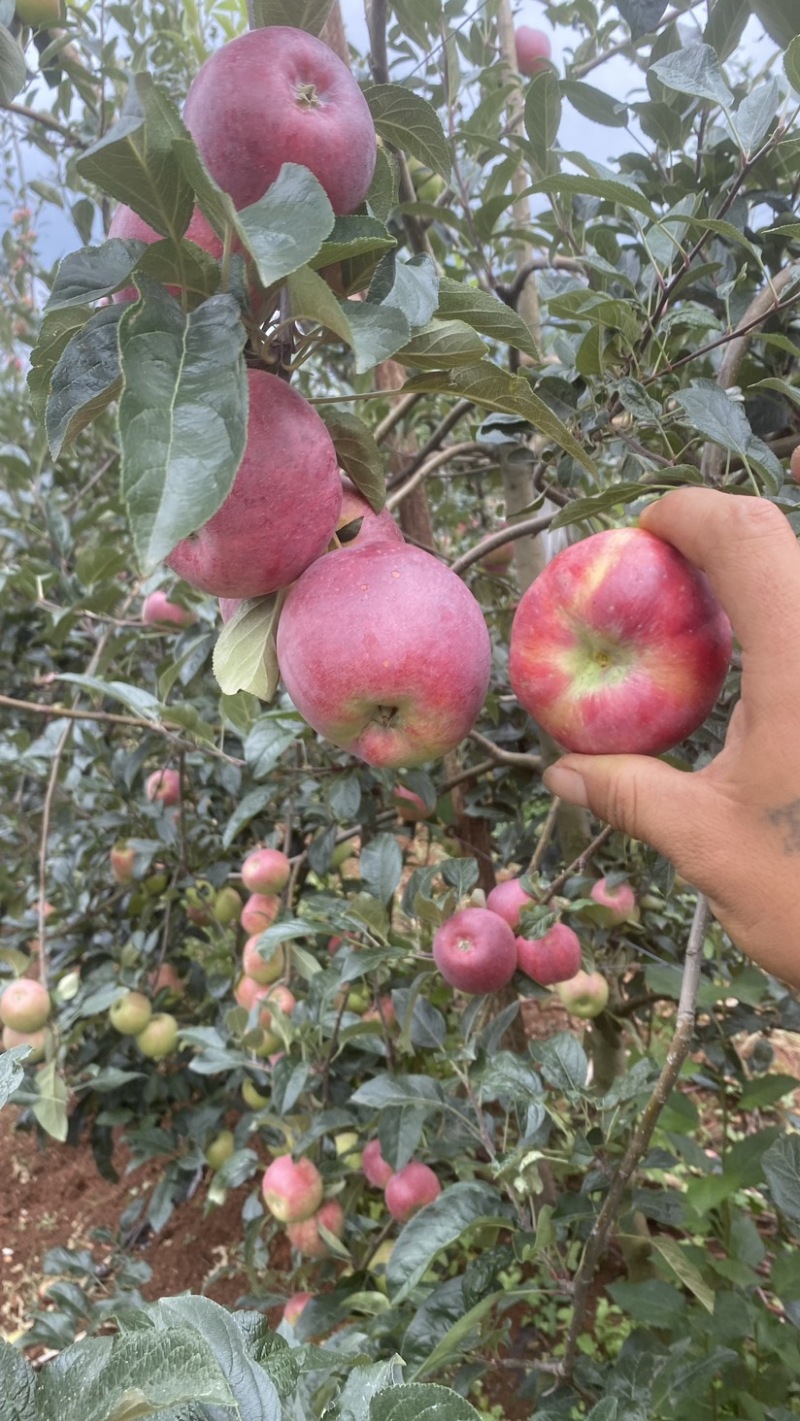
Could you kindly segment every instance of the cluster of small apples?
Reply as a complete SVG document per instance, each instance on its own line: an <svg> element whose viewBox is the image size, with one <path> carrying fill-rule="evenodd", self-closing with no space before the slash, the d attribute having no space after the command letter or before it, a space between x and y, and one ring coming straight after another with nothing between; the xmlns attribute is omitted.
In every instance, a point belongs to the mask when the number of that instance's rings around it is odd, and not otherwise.
<svg viewBox="0 0 800 1421"><path fill-rule="evenodd" d="M364 1176L370 1185L383 1190L387 1209L392 1218L403 1224L422 1208L434 1201L441 1192L441 1184L434 1170L419 1160L411 1160L396 1172L383 1157L380 1142L377 1138L372 1138L363 1149L361 1163Z"/></svg>
<svg viewBox="0 0 800 1421"><path fill-rule="evenodd" d="M6 986L0 997L0 1021L2 1025L2 1045L4 1049L25 1045L30 1047L31 1053L27 1059L29 1065L44 1058L48 1039L47 1025L52 1011L51 999L48 991L40 982L27 978L19 978Z"/></svg>
<svg viewBox="0 0 800 1421"><path fill-rule="evenodd" d="M131 989L118 998L109 1009L108 1017L111 1025L120 1035L134 1038L136 1045L143 1056L157 1061L162 1060L174 1053L178 1044L179 1025L174 1015L164 1011L154 1012L150 999L140 992Z"/></svg>
<svg viewBox="0 0 800 1421"><path fill-rule="evenodd" d="M306 1258L315 1259L325 1258L330 1250L324 1233L341 1240L344 1232L345 1220L343 1208L337 1198L324 1199L324 1182L317 1167L309 1157L302 1157L295 1162L290 1153L274 1158L265 1171L262 1182L262 1193L267 1208L278 1221L286 1225L287 1236L294 1248Z"/></svg>
<svg viewBox="0 0 800 1421"><path fill-rule="evenodd" d="M255 1053L262 1056L272 1056L280 1050L281 1040L272 1028L274 1024L273 1014L276 1009L285 1016L290 1016L296 1005L296 999L288 987L278 980L286 973L285 951L280 943L268 956L259 951L259 941L262 933L273 924L280 910L282 892L290 879L291 865L285 854L277 849L262 847L249 852L242 865L241 874L243 885L251 893L241 910L240 925L248 935L242 951L242 974L237 983L234 994L237 1004L249 1012L257 1008L257 1021L262 1033Z"/></svg>

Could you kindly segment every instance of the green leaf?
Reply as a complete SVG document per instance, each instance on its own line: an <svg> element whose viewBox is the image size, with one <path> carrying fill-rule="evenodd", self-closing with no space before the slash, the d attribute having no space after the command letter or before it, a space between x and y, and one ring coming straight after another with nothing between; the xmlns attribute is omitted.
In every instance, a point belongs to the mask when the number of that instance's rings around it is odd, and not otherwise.
<svg viewBox="0 0 800 1421"><path fill-rule="evenodd" d="M383 455L372 433L362 420L337 406L323 406L316 409L323 419L335 445L339 465L359 491L368 501L376 513L383 509L386 499L386 483Z"/></svg>
<svg viewBox="0 0 800 1421"><path fill-rule="evenodd" d="M462 1182L446 1187L436 1200L424 1207L405 1224L396 1242L387 1267L387 1282L394 1305L406 1298L423 1276L437 1255L457 1241L465 1232L477 1224L507 1226L509 1221L508 1207L496 1190L485 1184Z"/></svg>
<svg viewBox="0 0 800 1421"><path fill-rule="evenodd" d="M7 26L3 25L0 28L0 105L6 105L12 102L25 85L27 74L23 53L19 40L11 34Z"/></svg>
<svg viewBox="0 0 800 1421"><path fill-rule="evenodd" d="M0 1338L0 1392L3 1398L3 1421L38 1421L38 1412L35 1399L36 1383L36 1374L21 1353L9 1343Z"/></svg>
<svg viewBox="0 0 800 1421"><path fill-rule="evenodd" d="M377 835L362 847L360 858L361 879L367 891L380 902L384 904L388 903L398 885L402 872L402 854L394 835L387 833Z"/></svg>
<svg viewBox="0 0 800 1421"><path fill-rule="evenodd" d="M688 389L676 392L675 399L685 412L692 426L712 441L732 453L736 454L746 463L755 463L773 486L770 491L778 491L783 481L783 469L776 457L761 440L754 435L742 405L712 380L695 380Z"/></svg>
<svg viewBox="0 0 800 1421"><path fill-rule="evenodd" d="M112 1339L85 1339L62 1352L39 1373L37 1391L38 1421L61 1421L75 1414L75 1401L79 1399L80 1421L138 1421L173 1407L194 1404L232 1406L236 1400L208 1344L192 1330L175 1328L169 1332L137 1331Z"/></svg>
<svg viewBox="0 0 800 1421"><path fill-rule="evenodd" d="M781 49L786 49L794 38L800 35L800 17L795 0L751 0L751 9L761 22L768 34Z"/></svg>
<svg viewBox="0 0 800 1421"><path fill-rule="evenodd" d="M41 1066L36 1073L37 1098L32 1107L33 1112L42 1129L53 1138L62 1142L66 1141L68 1128L67 1104L69 1095L66 1083L59 1072L57 1062L53 1060Z"/></svg>
<svg viewBox="0 0 800 1421"><path fill-rule="evenodd" d="M449 182L451 172L451 161L448 143L438 114L431 104L409 89L399 84L373 84L365 87L364 92L378 135L388 143L415 158Z"/></svg>
<svg viewBox="0 0 800 1421"><path fill-rule="evenodd" d="M708 1285L682 1245L676 1240L663 1236L655 1235L652 1239L652 1245L683 1284L698 1300L708 1312L713 1313L715 1304L715 1294L713 1289Z"/></svg>
<svg viewBox="0 0 800 1421"><path fill-rule="evenodd" d="M242 601L233 615L222 628L215 645L213 655L213 672L222 692L227 695L233 695L240 690L248 692L265 701L270 701L274 695L280 676L275 650L275 636L280 605L279 593L270 596Z"/></svg>
<svg viewBox="0 0 800 1421"><path fill-rule="evenodd" d="M585 1089L588 1077L588 1060L579 1040L567 1032L560 1032L544 1040L532 1042L530 1048L533 1059L540 1065L542 1074L551 1086L572 1095Z"/></svg>
<svg viewBox="0 0 800 1421"><path fill-rule="evenodd" d="M7 1049L0 1056L0 1108L5 1105L10 1097L18 1087L24 1076L24 1063L31 1050L29 1046L20 1046Z"/></svg>
<svg viewBox="0 0 800 1421"><path fill-rule="evenodd" d="M192 214L193 194L189 183L179 166L173 152L173 141L182 137L191 142L177 111L163 90L158 88L148 73L137 73L132 78L121 117L114 127L76 160L76 167L84 179L130 207L160 234L178 240L186 230Z"/></svg>
<svg viewBox="0 0 800 1421"><path fill-rule="evenodd" d="M62 673L58 679L95 691L99 696L117 701L134 714L142 718L150 720L155 724L159 722L162 714L163 708L157 698L144 688L117 681L106 681L101 678L80 673Z"/></svg>
<svg viewBox="0 0 800 1421"><path fill-rule="evenodd" d="M642 192L635 185L616 178L605 178L587 174L560 174L537 180L531 191L538 193L593 196L613 202L630 211L636 211L644 215L653 223L657 220L654 211Z"/></svg>
<svg viewBox="0 0 800 1421"><path fill-rule="evenodd" d="M581 81L569 80L562 80L560 86L563 95L579 113L594 123L612 127L627 127L629 120L626 104L607 93Z"/></svg>
<svg viewBox="0 0 800 1421"><path fill-rule="evenodd" d="M94 314L91 308L83 306L59 311L47 312L40 328L38 340L31 357L31 368L28 375L28 387L35 415L43 426L53 373L61 356L74 336Z"/></svg>
<svg viewBox="0 0 800 1421"><path fill-rule="evenodd" d="M715 0L711 8L707 24L702 36L703 41L714 50L722 63L736 50L750 16L749 0Z"/></svg>
<svg viewBox="0 0 800 1421"><path fill-rule="evenodd" d="M320 36L335 0L253 0L254 25L258 27L276 25L282 25L304 30L316 36Z"/></svg>
<svg viewBox="0 0 800 1421"><path fill-rule="evenodd" d="M247 244L255 259L261 281L267 287L280 281L315 257L334 226L334 214L325 190L309 170L297 164L284 163L274 182L259 201L239 212L238 221L247 238Z"/></svg>
<svg viewBox="0 0 800 1421"><path fill-rule="evenodd" d="M377 305L369 301L346 303L353 309L347 311L351 331L356 373L364 373L383 361L389 359L408 341L410 334L409 323L402 310L383 304Z"/></svg>
<svg viewBox="0 0 800 1421"><path fill-rule="evenodd" d="M559 82L551 67L546 67L532 77L525 96L524 119L525 129L532 148L542 166L544 155L555 145L561 119L561 91Z"/></svg>
<svg viewBox="0 0 800 1421"><path fill-rule="evenodd" d="M222 844L225 849L229 848L243 828L264 811L275 793L271 785L251 790L240 800L225 827L222 837Z"/></svg>
<svg viewBox="0 0 800 1421"><path fill-rule="evenodd" d="M511 375L486 361L477 365L444 374L427 374L414 377L403 386L405 391L447 392L486 408L521 416L576 459L585 468L594 475L596 471L593 461L563 423L534 392L525 377Z"/></svg>
<svg viewBox="0 0 800 1421"><path fill-rule="evenodd" d="M632 39L636 40L654 31L659 21L667 8L668 0L617 0L617 7L622 17L630 27Z"/></svg>
<svg viewBox="0 0 800 1421"><path fill-rule="evenodd" d="M138 240L113 238L98 246L88 246L69 254L60 262L46 308L47 312L91 303L109 295L127 283L142 254L147 250L147 243Z"/></svg>
<svg viewBox="0 0 800 1421"><path fill-rule="evenodd" d="M242 1332L226 1309L209 1298L182 1296L160 1300L153 1312L156 1323L166 1330L162 1335L169 1336L174 1328L193 1329L197 1341L213 1355L237 1405L237 1421L281 1421L280 1398L273 1382L265 1370L249 1355Z"/></svg>
<svg viewBox="0 0 800 1421"><path fill-rule="evenodd" d="M392 253L384 257L377 270L370 287L368 300L387 308L396 308L402 312L411 328L424 327L431 319L437 308L439 298L438 291L439 282L435 262L426 254L414 256L407 262L398 258ZM358 308L359 303L351 303Z"/></svg>
<svg viewBox="0 0 800 1421"><path fill-rule="evenodd" d="M122 451L122 489L128 508L136 549L144 571L162 561L181 539L196 531L216 512L229 492L246 446L247 414L247 382L241 351L247 335L236 303L231 296L214 296L189 315L158 288L146 288L142 301L126 309L118 330L125 387L120 401L119 422Z"/></svg>
<svg viewBox="0 0 800 1421"><path fill-rule="evenodd" d="M80 328L67 345L53 370L50 394L46 409L45 424L49 446L54 459L58 457L65 443L70 442L112 402L121 389L121 378L117 329L124 307L110 306L96 311L85 325Z"/></svg>
<svg viewBox="0 0 800 1421"><path fill-rule="evenodd" d="M482 334L495 341L509 345L521 351L538 363L539 355L530 330L518 313L497 298L470 285L443 276L439 282L439 302L436 314L441 318L455 318L466 323Z"/></svg>
<svg viewBox="0 0 800 1421"><path fill-rule="evenodd" d="M434 319L415 333L411 341L397 352L394 357L399 363L425 370L449 369L460 366L473 364L488 353L485 344L469 325L457 320L440 320Z"/></svg>
<svg viewBox="0 0 800 1421"><path fill-rule="evenodd" d="M796 94L800 95L800 35L792 39L783 57L784 70L789 81Z"/></svg>
<svg viewBox="0 0 800 1421"><path fill-rule="evenodd" d="M750 91L742 100L734 116L734 125L744 153L750 158L761 145L777 112L782 100L781 86L772 78Z"/></svg>
<svg viewBox="0 0 800 1421"><path fill-rule="evenodd" d="M295 742L296 737L293 732L273 716L268 714L258 719L249 732L244 743L244 755L255 779L265 778L271 771L289 745Z"/></svg>
<svg viewBox="0 0 800 1421"><path fill-rule="evenodd" d="M375 217L360 216L337 216L333 228L310 264L316 269L369 254L381 255L396 248L397 242L387 230L384 224Z"/></svg>
<svg viewBox="0 0 800 1421"><path fill-rule="evenodd" d="M733 96L723 76L717 56L708 44L694 43L656 60L649 69L667 88L719 104L726 111L733 107Z"/></svg>
<svg viewBox="0 0 800 1421"><path fill-rule="evenodd" d="M762 1160L763 1170L776 1206L793 1221L800 1222L800 1134L787 1134L778 1139L765 1153Z"/></svg>
<svg viewBox="0 0 800 1421"><path fill-rule="evenodd" d="M480 1414L460 1395L444 1386L422 1383L407 1383L383 1392L371 1401L368 1421L481 1421Z"/></svg>

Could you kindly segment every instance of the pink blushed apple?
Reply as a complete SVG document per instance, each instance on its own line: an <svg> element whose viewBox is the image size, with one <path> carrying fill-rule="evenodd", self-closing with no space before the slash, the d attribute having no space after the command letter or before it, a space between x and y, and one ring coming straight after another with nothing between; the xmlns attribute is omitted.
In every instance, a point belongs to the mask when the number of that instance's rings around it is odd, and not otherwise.
<svg viewBox="0 0 800 1421"><path fill-rule="evenodd" d="M322 1201L323 1193L322 1177L313 1161L305 1156L295 1162L288 1153L275 1158L265 1171L262 1182L262 1191L266 1205L275 1218L287 1224L308 1218L317 1211Z"/></svg>
<svg viewBox="0 0 800 1421"><path fill-rule="evenodd" d="M227 497L212 518L179 543L166 560L169 567L192 586L223 599L242 599L264 596L288 585L325 551L337 523L343 497L336 451L325 424L315 410L298 392L276 376L260 370L248 370L249 410L245 453Z"/></svg>
<svg viewBox="0 0 800 1421"><path fill-rule="evenodd" d="M133 848L124 843L118 843L113 846L110 852L110 863L112 876L115 882L120 885L127 885L131 883L134 877L135 859L135 852Z"/></svg>
<svg viewBox="0 0 800 1421"><path fill-rule="evenodd" d="M497 991L510 981L517 967L517 950L513 931L505 920L487 908L473 907L460 910L448 919L437 929L433 943L433 958L444 980L457 990L474 995Z"/></svg>
<svg viewBox="0 0 800 1421"><path fill-rule="evenodd" d="M170 600L167 594L161 589L157 589L146 596L142 605L141 616L142 623L149 626L172 625L179 627L185 627L192 624L196 621L196 616L190 609Z"/></svg>
<svg viewBox="0 0 800 1421"><path fill-rule="evenodd" d="M306 1219L288 1223L287 1234L292 1245L305 1257L319 1259L329 1255L330 1249L320 1232L321 1225L338 1240L344 1234L345 1218L343 1209L338 1200L332 1199L324 1202L316 1213Z"/></svg>
<svg viewBox="0 0 800 1421"><path fill-rule="evenodd" d="M581 969L581 945L576 933L566 924L556 923L539 939L516 938L519 970L539 984L547 986L573 978Z"/></svg>
<svg viewBox="0 0 800 1421"><path fill-rule="evenodd" d="M397 785L392 792L392 801L399 818L405 822L411 823L430 818L433 811L427 808L425 802L421 796L404 785Z"/></svg>
<svg viewBox="0 0 800 1421"><path fill-rule="evenodd" d="M128 206L121 204L115 209L109 228L108 239L132 239L143 241L149 245L165 239ZM199 210L195 208L184 236L185 240L193 242L217 260L222 257L223 243ZM113 293L113 301L123 303L137 300L140 294L134 285ZM178 288L168 287L173 294L178 294Z"/></svg>
<svg viewBox="0 0 800 1421"><path fill-rule="evenodd" d="M250 31L221 47L203 65L190 86L184 109L184 120L212 176L240 210L258 201L276 179L283 163L300 164L310 169L324 188L336 214L351 213L361 204L371 184L377 157L375 129L366 100L350 70L329 47L309 33L287 26L274 25Z"/></svg>
<svg viewBox="0 0 800 1421"><path fill-rule="evenodd" d="M385 1199L388 1211L398 1221L405 1222L420 1209L434 1201L441 1192L441 1185L437 1176L430 1167L419 1161L411 1161L392 1176L385 1186Z"/></svg>
<svg viewBox="0 0 800 1421"><path fill-rule="evenodd" d="M285 1303L282 1314L282 1321L293 1327L298 1320L308 1302L312 1300L314 1295L309 1292L297 1292L290 1296Z"/></svg>
<svg viewBox="0 0 800 1421"><path fill-rule="evenodd" d="M26 1066L35 1064L44 1058L48 1044L52 1038L52 1033L45 1028L30 1032L19 1031L9 1026L4 1026L2 1032L2 1047L5 1051L17 1046L29 1046L31 1053L24 1062Z"/></svg>
<svg viewBox="0 0 800 1421"><path fill-rule="evenodd" d="M543 32L528 26L517 26L515 33L515 43L517 66L520 73L528 78L545 67L551 56L551 44L547 35Z"/></svg>
<svg viewBox="0 0 800 1421"><path fill-rule="evenodd" d="M682 741L701 724L713 708L725 679L732 648L731 627L705 576L669 544L643 529L629 528L597 533L559 552L525 593L515 613L510 640L509 674L514 694L540 727L568 750L590 754L659 754Z"/></svg>
<svg viewBox="0 0 800 1421"><path fill-rule="evenodd" d="M377 541L404 542L403 534L389 509L384 508L377 514L369 502L358 490L349 478L342 476L343 499L336 534L342 545L349 547Z"/></svg>
<svg viewBox="0 0 800 1421"><path fill-rule="evenodd" d="M242 908L239 921L242 928L250 936L264 932L275 920L280 910L280 900L276 895L255 893L249 896Z"/></svg>
<svg viewBox="0 0 800 1421"><path fill-rule="evenodd" d="M313 564L287 592L277 632L277 656L284 684L298 711L318 733L371 765L388 769L418 765L448 753L469 733L481 709L489 684L491 647L481 609L464 582L430 554L408 545L379 542L333 551Z"/></svg>
<svg viewBox="0 0 800 1421"><path fill-rule="evenodd" d="M282 851L271 848L257 848L247 855L241 869L242 881L248 892L258 894L276 894L281 892L288 882L291 871L290 861Z"/></svg>
<svg viewBox="0 0 800 1421"><path fill-rule="evenodd" d="M582 1019L591 1019L599 1015L606 1007L609 995L608 981L598 972L588 973L581 971L572 978L556 985L556 992L565 1008L570 1014Z"/></svg>
<svg viewBox="0 0 800 1421"><path fill-rule="evenodd" d="M377 1188L384 1188L395 1172L383 1157L379 1138L375 1138L367 1143L362 1152L362 1171L368 1183Z"/></svg>
<svg viewBox="0 0 800 1421"><path fill-rule="evenodd" d="M0 998L0 1022L18 1032L33 1033L44 1027L51 1014L51 1001L48 991L40 982L27 978L21 978L8 984L4 989Z"/></svg>
<svg viewBox="0 0 800 1421"><path fill-rule="evenodd" d="M253 934L245 943L242 954L242 965L245 975L260 985L268 985L277 981L284 973L286 967L284 949L280 945L270 954L262 956L258 949L260 934Z"/></svg>
<svg viewBox="0 0 800 1421"><path fill-rule="evenodd" d="M148 776L145 785L145 793L148 800L152 802L157 802L166 807L176 806L181 800L181 780L179 770L166 768L155 771Z"/></svg>
<svg viewBox="0 0 800 1421"><path fill-rule="evenodd" d="M501 917L514 929L519 928L522 909L535 903L535 898L525 890L519 877L499 882L487 895L486 904L487 908Z"/></svg>
<svg viewBox="0 0 800 1421"><path fill-rule="evenodd" d="M611 924L617 925L627 921L638 922L640 916L634 891L629 883L622 882L613 887L609 886L607 879L603 877L594 883L590 891L590 897L598 904L608 910Z"/></svg>

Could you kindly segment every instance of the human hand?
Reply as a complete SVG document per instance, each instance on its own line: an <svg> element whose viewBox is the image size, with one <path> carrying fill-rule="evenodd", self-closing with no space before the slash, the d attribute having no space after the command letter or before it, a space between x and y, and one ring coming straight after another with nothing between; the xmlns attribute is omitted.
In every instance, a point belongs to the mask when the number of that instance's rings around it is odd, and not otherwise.
<svg viewBox="0 0 800 1421"><path fill-rule="evenodd" d="M647 842L672 861L678 871L706 895L716 916L737 946L769 972L800 987L800 547L786 518L767 500L686 487L669 493L642 513L640 525L669 542L706 573L728 615L742 650L742 694L730 722L724 748L711 764L690 775L653 758L630 755L604 756L566 755L544 773L545 784L554 794L593 813L634 837Z"/></svg>

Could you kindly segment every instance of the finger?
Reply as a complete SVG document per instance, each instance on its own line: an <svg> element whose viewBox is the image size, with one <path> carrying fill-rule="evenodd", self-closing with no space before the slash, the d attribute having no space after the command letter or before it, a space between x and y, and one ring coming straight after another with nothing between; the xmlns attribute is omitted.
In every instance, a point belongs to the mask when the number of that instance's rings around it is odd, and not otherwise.
<svg viewBox="0 0 800 1421"><path fill-rule="evenodd" d="M790 686L797 695L800 660L800 548L786 517L766 499L731 495L708 489L686 488L671 492L643 512L640 525L676 546L687 558L706 573L733 626L742 648L745 672L753 674L762 700L768 701L779 686Z"/></svg>

